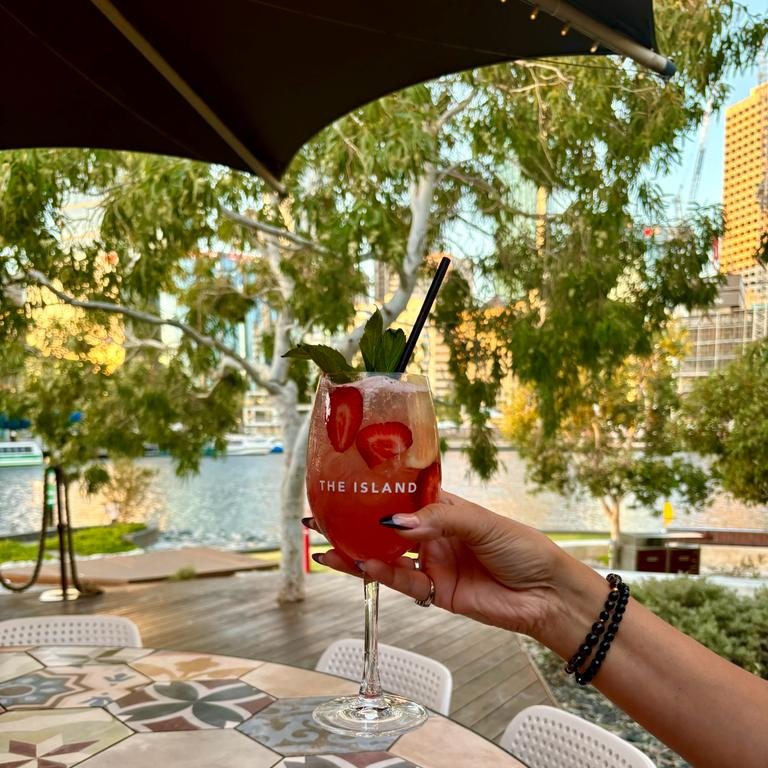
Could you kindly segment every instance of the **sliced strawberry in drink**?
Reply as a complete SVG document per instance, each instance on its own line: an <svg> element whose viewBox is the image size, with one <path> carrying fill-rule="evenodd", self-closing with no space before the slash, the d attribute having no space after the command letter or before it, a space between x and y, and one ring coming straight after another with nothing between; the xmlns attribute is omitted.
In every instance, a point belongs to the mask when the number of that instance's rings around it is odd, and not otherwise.
<svg viewBox="0 0 768 768"><path fill-rule="evenodd" d="M330 405L326 420L326 427L329 439L334 449L338 452L344 452L354 443L363 417L363 398L361 393L357 388L350 386L334 388L330 393Z"/></svg>
<svg viewBox="0 0 768 768"><path fill-rule="evenodd" d="M357 449L367 464L371 468L407 450L413 442L411 430L401 422L392 421L371 424L358 432L356 440Z"/></svg>
<svg viewBox="0 0 768 768"><path fill-rule="evenodd" d="M417 508L420 508L436 501L439 495L441 484L441 468L439 460L421 470L417 479L417 488L414 494L414 498Z"/></svg>

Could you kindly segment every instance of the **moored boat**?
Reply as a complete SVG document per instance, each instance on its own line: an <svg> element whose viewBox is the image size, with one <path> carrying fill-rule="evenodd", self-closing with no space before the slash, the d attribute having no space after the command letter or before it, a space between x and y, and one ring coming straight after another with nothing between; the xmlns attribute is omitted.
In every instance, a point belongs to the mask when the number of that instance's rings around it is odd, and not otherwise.
<svg viewBox="0 0 768 768"><path fill-rule="evenodd" d="M10 467L37 466L42 464L44 459L41 447L34 440L19 440L17 441L0 442L0 467Z"/></svg>
<svg viewBox="0 0 768 768"><path fill-rule="evenodd" d="M271 447L265 438L253 437L237 434L229 434L225 436L226 446L225 452L227 456L265 455L271 452Z"/></svg>
<svg viewBox="0 0 768 768"><path fill-rule="evenodd" d="M207 456L247 456L264 455L283 452L283 446L278 438L269 436L248 435L231 433L224 436L225 442L225 450L218 453L211 444L205 447L203 453Z"/></svg>
<svg viewBox="0 0 768 768"><path fill-rule="evenodd" d="M225 436L226 444L226 455L231 456L254 455L264 455L276 452L283 452L282 444L275 437L245 435L241 434L229 434Z"/></svg>

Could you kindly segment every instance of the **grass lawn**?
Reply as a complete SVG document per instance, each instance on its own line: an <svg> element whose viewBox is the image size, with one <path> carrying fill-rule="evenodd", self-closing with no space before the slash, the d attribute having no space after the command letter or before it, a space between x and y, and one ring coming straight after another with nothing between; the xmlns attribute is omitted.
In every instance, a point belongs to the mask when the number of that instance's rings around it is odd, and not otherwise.
<svg viewBox="0 0 768 768"><path fill-rule="evenodd" d="M85 556L100 554L112 554L130 551L138 548L123 536L144 529L146 525L138 523L118 524L97 527L73 532L73 542L76 555ZM0 538L0 563L35 560L37 552L37 542L20 542L16 540ZM600 537L608 538L608 534L598 534L586 532L569 532L565 533L546 533L553 541L572 541L589 540ZM273 560L277 566L280 559L280 549L252 554L262 560ZM51 558L50 552L58 552L58 540L56 536L49 536L46 540L46 560ZM311 545L311 553L323 552L328 548L328 544ZM325 566L312 562L312 572L320 572L329 570Z"/></svg>
<svg viewBox="0 0 768 768"><path fill-rule="evenodd" d="M72 532L73 545L76 555L85 556L97 554L110 554L130 551L136 549L136 545L125 539L126 535L147 528L143 523L118 523L113 525L96 527ZM11 539L0 539L0 562L31 561L36 559L38 546L37 541L31 542L22 542ZM58 552L58 536L48 536L46 540L46 547L45 558L50 559L50 552Z"/></svg>
<svg viewBox="0 0 768 768"><path fill-rule="evenodd" d="M592 532L569 532L565 533L557 532L545 532L548 537L554 541L578 541L599 539L603 538L608 539L610 538L609 532L602 532L598 533Z"/></svg>

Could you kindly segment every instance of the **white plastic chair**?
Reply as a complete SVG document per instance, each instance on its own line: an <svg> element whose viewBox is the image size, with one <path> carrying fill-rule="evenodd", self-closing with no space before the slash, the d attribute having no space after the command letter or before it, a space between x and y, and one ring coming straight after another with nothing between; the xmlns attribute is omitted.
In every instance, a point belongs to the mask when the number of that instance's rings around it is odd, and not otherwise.
<svg viewBox="0 0 768 768"><path fill-rule="evenodd" d="M449 711L453 682L450 670L443 664L426 656L392 646L379 643L379 670L382 689L416 701L443 715L448 715ZM315 667L317 671L333 674L360 682L363 666L364 645L361 639L344 638L331 643L322 654Z"/></svg>
<svg viewBox="0 0 768 768"><path fill-rule="evenodd" d="M510 722L500 740L501 746L532 768L656 768L654 762L637 748L610 732L571 713L547 705L533 705L519 712Z"/></svg>
<svg viewBox="0 0 768 768"><path fill-rule="evenodd" d="M70 615L62 616L26 617L0 621L0 646L35 645L83 645L125 647L142 647L140 632L135 623L127 618L109 615Z"/></svg>

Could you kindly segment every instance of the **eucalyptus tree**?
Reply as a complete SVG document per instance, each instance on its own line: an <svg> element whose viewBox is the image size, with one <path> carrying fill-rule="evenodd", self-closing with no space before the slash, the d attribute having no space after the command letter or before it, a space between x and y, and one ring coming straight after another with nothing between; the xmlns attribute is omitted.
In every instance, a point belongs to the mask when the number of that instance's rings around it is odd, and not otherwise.
<svg viewBox="0 0 768 768"><path fill-rule="evenodd" d="M652 335L675 304L697 305L712 300L715 287L699 277L708 238L718 224L698 217L658 244L652 258L636 222L661 221L662 202L650 176L673 163L680 136L695 127L709 95L723 103L722 73L754 59L764 35L764 25L744 16L736 24L733 3L658 2L657 20L664 49L674 52L681 75L666 85L617 60L523 62L452 76L396 94L351 113L320 134L295 158L286 177L287 197L277 198L253 177L179 160L94 151L9 152L0 156L0 294L3 343L24 344L38 305L60 301L93 312L124 317L127 347L202 388L214 391L219 381L246 378L272 396L283 426L286 466L282 495L284 600L301 598L300 542L306 426L296 409L307 374L282 354L311 333L324 335L350 360L363 330L355 321L355 303L366 291L371 264L387 264L398 281L381 308L386 326L401 315L431 250L471 251L481 286L493 281L509 303L490 323L477 296L457 277L450 279L441 297L440 322L450 338L465 339L452 350L458 394L472 412L474 465L486 475L496 466L483 415L495 399L502 376L511 368L535 387L547 428L554 428L564 410L579 401L583 378L598 370L617 368L628 354L648 354ZM272 319L260 362L242 357L231 332L258 306ZM551 212L540 217L519 202L516 178L548 192ZM88 228L73 220L86 200L98 201ZM169 415L185 397L173 388L159 407ZM152 329L174 326L181 340L170 345ZM145 382L136 374L123 407L142 394ZM178 308L171 316L158 310L160 296L172 296ZM458 330L463 322L489 331L468 340ZM229 256L230 270L221 269L221 254ZM201 429L214 436L223 423ZM89 237L71 238L85 227Z"/></svg>
<svg viewBox="0 0 768 768"><path fill-rule="evenodd" d="M603 386L630 356L644 358L652 352L652 339L665 328L675 307L707 306L715 299L718 281L709 268L712 239L724 228L720 210L693 209L676 218L674 205L661 194L657 180L680 160L680 138L695 131L709 97L717 110L726 102L728 75L755 62L768 31L765 16L753 17L739 4L731 2L656 2L658 41L676 62L680 74L664 84L627 63L608 58L594 62L539 62L475 72L475 81L488 85L499 98L486 102L488 131L479 133L474 149L490 168L498 168L507 151L513 152L523 176L538 187L540 204L535 222L520 226L521 215L498 203L505 193L491 172L484 173L477 183L487 189L483 211L493 211L494 249L491 258L482 260L477 269L496 288L495 310L455 277L445 289L439 323L453 345L451 366L460 398L468 404L473 423L476 468L483 474L493 473L498 463L487 426L487 416L507 375L531 387L540 423L547 434L556 433L563 419L575 409L591 408ZM510 145L495 144L492 126L500 122L511 127Z"/></svg>
<svg viewBox="0 0 768 768"><path fill-rule="evenodd" d="M288 197L279 200L266 191L259 180L219 168L208 168L182 160L86 150L8 152L0 160L3 193L0 205L2 268L3 342L45 358L45 351L30 343L30 330L42 322L43 310L59 303L86 312L104 327L108 315L120 315L129 362L112 374L116 381L129 381L112 403L115 413L139 410L144 418L136 434L172 451L182 471L194 468L202 439L220 436L237 408L237 398L218 402L223 416L209 425L191 420L184 403L193 402L196 388L216 394L226 382L233 391L245 377L271 395L281 420L287 461L282 495L284 600L302 597L299 522L302 513L306 431L297 408L307 377L300 363L282 355L310 332L329 335L349 359L354 354L363 327L354 328L356 300L367 292L366 263L384 262L397 274L397 285L380 309L387 326L404 310L430 249L442 244L442 232L458 214L456 181L440 159L452 146L451 122L469 103L452 97L459 84L451 80L432 86L421 86L364 109L325 132L297 158L287 179ZM261 361L244 358L233 341L233 331L257 308L272 318L262 338ZM187 393L174 386L153 387L153 381L169 376L188 383ZM88 356L84 334L73 337L78 361ZM154 330L165 325L181 334L172 344ZM170 296L177 304L173 314L159 312ZM111 445L116 454L136 450L115 440ZM141 361L151 373L141 376ZM153 408L163 418L151 419Z"/></svg>
<svg viewBox="0 0 768 768"><path fill-rule="evenodd" d="M674 494L686 508L705 502L713 486L709 474L699 461L693 460L685 454L680 421L680 400L673 371L683 358L684 346L681 341L667 337L655 340L649 356L629 356L621 366L610 372L604 371L584 379L582 402L567 409L555 430L546 430L530 386L519 386L505 411L504 430L528 465L527 477L537 488L553 490L563 495L586 495L598 501L608 520L611 543L611 566L618 565L621 511L626 503L648 507Z"/></svg>

